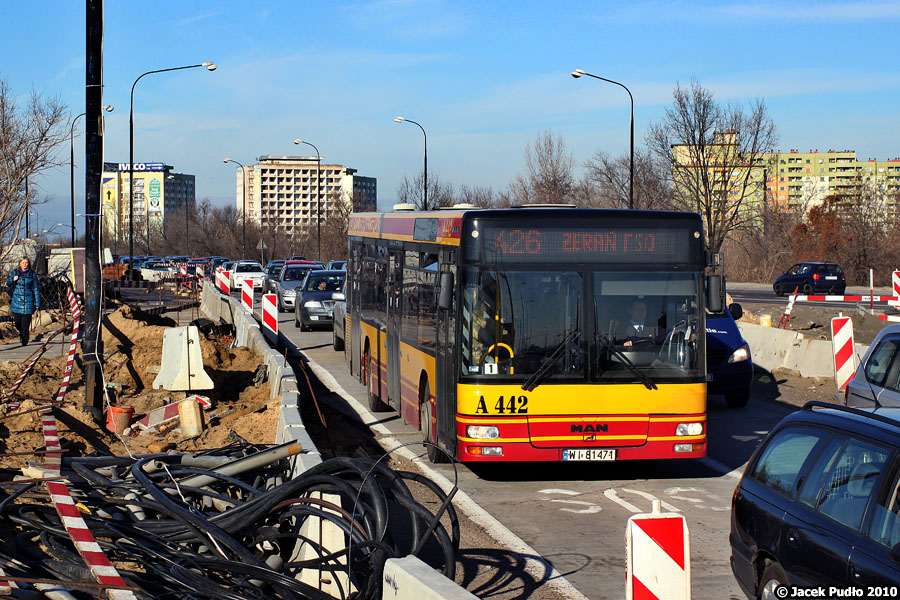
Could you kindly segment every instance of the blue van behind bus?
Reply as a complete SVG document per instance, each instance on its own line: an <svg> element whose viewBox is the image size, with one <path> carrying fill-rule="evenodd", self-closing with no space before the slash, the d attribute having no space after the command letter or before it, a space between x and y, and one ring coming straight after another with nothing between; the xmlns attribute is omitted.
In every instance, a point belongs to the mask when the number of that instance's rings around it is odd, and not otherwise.
<svg viewBox="0 0 900 600"><path fill-rule="evenodd" d="M707 395L717 394L723 395L729 407L737 408L745 406L749 400L753 369L749 345L741 335L736 322L743 314L741 304L733 303L718 313L707 313L706 318Z"/></svg>

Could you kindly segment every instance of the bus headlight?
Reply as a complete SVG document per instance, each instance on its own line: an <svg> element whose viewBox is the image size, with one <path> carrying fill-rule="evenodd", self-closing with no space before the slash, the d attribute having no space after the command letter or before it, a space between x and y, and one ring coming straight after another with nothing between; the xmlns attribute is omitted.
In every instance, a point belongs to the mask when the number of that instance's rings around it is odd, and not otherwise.
<svg viewBox="0 0 900 600"><path fill-rule="evenodd" d="M305 308L322 308L322 305L320 301L316 301L315 300L311 301L307 301L304 305Z"/></svg>
<svg viewBox="0 0 900 600"><path fill-rule="evenodd" d="M676 426L676 436L695 436L703 434L703 423L696 422L694 423L681 423Z"/></svg>
<svg viewBox="0 0 900 600"><path fill-rule="evenodd" d="M469 425L466 429L466 434L468 438L477 439L499 439L499 429L495 426L473 425Z"/></svg>
<svg viewBox="0 0 900 600"><path fill-rule="evenodd" d="M502 447L478 446L469 446L467 449L468 453L474 456L503 456Z"/></svg>
<svg viewBox="0 0 900 600"><path fill-rule="evenodd" d="M733 363L745 361L750 359L750 350L748 345L744 344L732 353L727 362L729 363Z"/></svg>

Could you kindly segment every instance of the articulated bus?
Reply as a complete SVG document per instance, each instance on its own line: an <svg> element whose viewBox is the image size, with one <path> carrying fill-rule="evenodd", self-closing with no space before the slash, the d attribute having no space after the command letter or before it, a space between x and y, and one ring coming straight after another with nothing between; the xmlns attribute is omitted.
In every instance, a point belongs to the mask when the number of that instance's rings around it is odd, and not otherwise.
<svg viewBox="0 0 900 600"><path fill-rule="evenodd" d="M451 458L464 462L538 461L597 461L704 457L706 452L705 312L722 310L722 277L703 273L715 255L706 252L700 215L690 213L537 207L503 209L455 209L430 212L355 213L350 217L345 354L351 370L368 389L368 406L374 411L396 409L406 422L420 428L432 462Z"/></svg>

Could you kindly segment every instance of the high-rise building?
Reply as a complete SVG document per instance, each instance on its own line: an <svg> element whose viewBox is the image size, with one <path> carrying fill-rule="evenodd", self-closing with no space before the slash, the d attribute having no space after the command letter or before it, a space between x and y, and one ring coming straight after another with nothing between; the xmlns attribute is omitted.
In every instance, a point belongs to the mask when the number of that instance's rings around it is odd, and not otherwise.
<svg viewBox="0 0 900 600"><path fill-rule="evenodd" d="M239 213L246 211L247 221L288 231L294 229L307 231L316 224L320 214L323 221L340 214L341 210L353 209L357 211L374 210L377 205L377 183L375 178L356 175L356 170L339 164L318 163L316 156L260 156L257 163L237 169L236 178L236 206Z"/></svg>
<svg viewBox="0 0 900 600"><path fill-rule="evenodd" d="M148 219L151 233L184 224L187 213L195 207L195 175L172 172L172 166L161 163L134 163L134 229L135 241L146 238ZM101 202L104 234L112 245L119 246L127 244L132 216L130 202L129 164L105 162L102 176L102 197Z"/></svg>
<svg viewBox="0 0 900 600"><path fill-rule="evenodd" d="M793 149L786 153L773 153L765 155L768 167L767 178L767 191L770 198L778 206L784 208L808 208L822 204L827 197L850 198L859 193L861 187L867 185L872 192L882 197L885 203L888 217L893 218L897 217L897 205L900 200L900 158L879 161L871 158L864 161L858 159L855 150L832 151L811 150L805 154Z"/></svg>

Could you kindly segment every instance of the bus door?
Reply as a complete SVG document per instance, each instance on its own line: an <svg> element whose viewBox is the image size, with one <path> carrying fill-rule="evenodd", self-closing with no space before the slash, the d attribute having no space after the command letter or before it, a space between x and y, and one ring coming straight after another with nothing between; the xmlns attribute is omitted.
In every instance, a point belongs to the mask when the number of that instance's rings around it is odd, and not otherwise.
<svg viewBox="0 0 900 600"><path fill-rule="evenodd" d="M450 272L453 278L453 287L452 304L449 310L437 309L437 348L435 397L436 439L438 445L446 449L455 457L456 453L456 417L457 397L456 393L457 367L456 358L458 354L456 343L456 314L458 303L457 298L461 287L456 275L456 250L442 250L440 254L440 272Z"/></svg>
<svg viewBox="0 0 900 600"><path fill-rule="evenodd" d="M387 316L386 320L387 344L387 382L388 396L387 403L399 411L401 403L401 370L400 347L401 299L403 279L404 253L403 249L390 249L387 278Z"/></svg>
<svg viewBox="0 0 900 600"><path fill-rule="evenodd" d="M351 250L350 263L348 267L351 278L350 285L348 289L349 294L347 311L351 316L350 332L345 332L345 343L349 345L350 361L350 374L359 376L360 358L362 350L360 346L361 329L360 325L361 305L360 283L363 265L363 252L364 246L360 244L353 244Z"/></svg>

